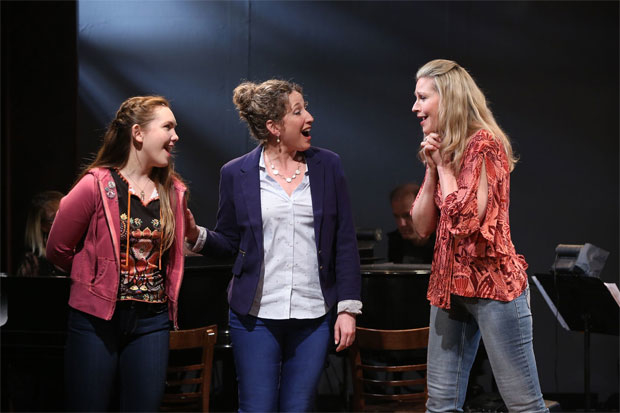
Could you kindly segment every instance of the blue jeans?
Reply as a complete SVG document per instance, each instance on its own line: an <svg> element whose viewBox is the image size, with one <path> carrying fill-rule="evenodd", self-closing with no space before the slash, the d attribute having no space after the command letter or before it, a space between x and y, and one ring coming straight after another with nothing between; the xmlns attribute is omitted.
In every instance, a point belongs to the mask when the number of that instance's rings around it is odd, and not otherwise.
<svg viewBox="0 0 620 413"><path fill-rule="evenodd" d="M237 374L239 393L239 412L300 412L313 410L316 388L324 367L327 354L331 341L331 313L317 319L297 319L275 320L258 318L250 315L242 316L230 310L231 339Z"/></svg>
<svg viewBox="0 0 620 413"><path fill-rule="evenodd" d="M167 311L154 313L153 308L163 311L162 305L132 302L118 303L112 319L107 321L74 309L70 309L68 324L68 333L65 358L66 407L68 411L108 411L111 407L111 396L118 394L120 411L158 411L164 391L168 358L170 324Z"/></svg>
<svg viewBox="0 0 620 413"><path fill-rule="evenodd" d="M471 367L474 361L481 336L484 341L490 364L502 398L510 412L526 412L530 413L547 411L542 397L533 350L532 317L529 305L529 287L521 296L509 302L451 295L451 309L447 310L432 306L430 316L430 329L428 353L428 401L426 406L428 412L462 412Z"/></svg>

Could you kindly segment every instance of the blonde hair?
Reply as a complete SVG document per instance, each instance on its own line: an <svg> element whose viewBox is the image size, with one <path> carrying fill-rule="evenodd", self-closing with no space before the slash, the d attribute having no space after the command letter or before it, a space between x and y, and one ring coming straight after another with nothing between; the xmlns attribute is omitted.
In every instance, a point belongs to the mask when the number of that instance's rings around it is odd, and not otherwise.
<svg viewBox="0 0 620 413"><path fill-rule="evenodd" d="M26 224L25 235L25 247L29 250L36 256L44 259L46 255L46 250L47 234L43 234L42 225L43 221L47 219L46 212L51 211L55 212L58 210L60 201L65 194L58 191L44 191L34 196L31 202Z"/></svg>
<svg viewBox="0 0 620 413"><path fill-rule="evenodd" d="M115 116L104 134L103 142L93 162L85 167L77 182L90 170L97 167L108 168L123 168L128 162L132 140L131 127L136 124L144 128L150 122L155 118L154 112L157 107L170 107L168 100L161 96L136 96L128 99L122 103ZM182 178L174 170L174 164L172 158L166 167L154 167L150 176L157 188L159 194L162 225L162 251L169 249L174 242L175 226L174 203L179 201L173 197L173 177L182 182Z"/></svg>
<svg viewBox="0 0 620 413"><path fill-rule="evenodd" d="M454 171L460 171L461 161L470 136L479 129L485 129L492 133L501 143L506 153L510 172L514 169L517 159L513 152L509 138L499 126L487 104L486 98L469 73L462 67L452 60L436 59L427 63L420 68L415 76L417 80L424 77L432 78L436 89L439 95L438 132L442 138L442 151L450 160L450 165Z"/></svg>
<svg viewBox="0 0 620 413"><path fill-rule="evenodd" d="M233 94L233 101L239 113L239 117L246 122L252 136L262 144L266 142L270 135L266 125L267 121L271 120L276 123L280 123L286 114L289 106L289 96L294 90L303 95L302 87L295 83L283 80L271 79L259 84L251 82L243 82L234 89Z"/></svg>

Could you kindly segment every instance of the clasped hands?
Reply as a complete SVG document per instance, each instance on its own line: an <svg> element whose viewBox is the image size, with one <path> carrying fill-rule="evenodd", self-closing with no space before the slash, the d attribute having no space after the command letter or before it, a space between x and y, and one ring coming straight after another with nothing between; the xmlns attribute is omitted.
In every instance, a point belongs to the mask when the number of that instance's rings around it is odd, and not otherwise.
<svg viewBox="0 0 620 413"><path fill-rule="evenodd" d="M438 134L433 132L425 136L420 145L420 150L421 156L424 161L428 166L435 169L438 165L442 166L445 162L442 158L441 143L441 138Z"/></svg>

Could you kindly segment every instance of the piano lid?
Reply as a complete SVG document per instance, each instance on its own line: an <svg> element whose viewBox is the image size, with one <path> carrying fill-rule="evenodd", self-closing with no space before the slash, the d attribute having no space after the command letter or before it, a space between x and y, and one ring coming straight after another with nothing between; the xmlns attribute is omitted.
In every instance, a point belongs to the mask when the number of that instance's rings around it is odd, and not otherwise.
<svg viewBox="0 0 620 413"><path fill-rule="evenodd" d="M400 264L388 262L388 263L371 264L361 265L361 273L365 275L382 274L386 275L413 274L429 274L431 270L431 264Z"/></svg>

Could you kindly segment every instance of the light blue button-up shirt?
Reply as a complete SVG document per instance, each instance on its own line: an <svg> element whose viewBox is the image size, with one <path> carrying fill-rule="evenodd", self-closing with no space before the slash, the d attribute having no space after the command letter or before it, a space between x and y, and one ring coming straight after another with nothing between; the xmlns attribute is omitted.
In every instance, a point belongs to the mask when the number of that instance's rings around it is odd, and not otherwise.
<svg viewBox="0 0 620 413"><path fill-rule="evenodd" d="M263 153L259 162L260 189L264 247L264 262L255 298L249 313L260 318L275 319L305 319L321 317L328 312L320 284L310 183L307 167L303 175L302 181L289 197L280 184L269 175L265 167Z"/></svg>

